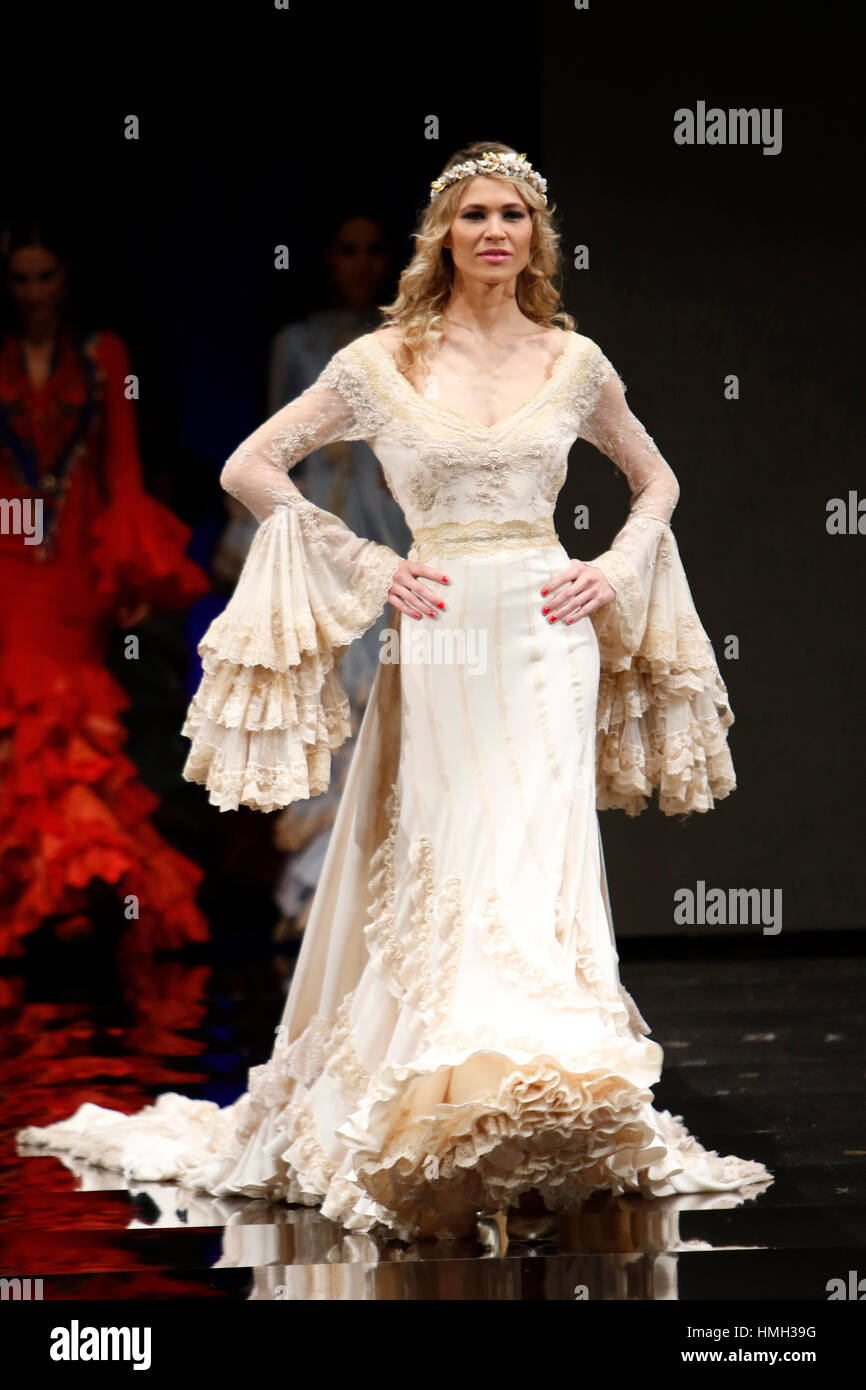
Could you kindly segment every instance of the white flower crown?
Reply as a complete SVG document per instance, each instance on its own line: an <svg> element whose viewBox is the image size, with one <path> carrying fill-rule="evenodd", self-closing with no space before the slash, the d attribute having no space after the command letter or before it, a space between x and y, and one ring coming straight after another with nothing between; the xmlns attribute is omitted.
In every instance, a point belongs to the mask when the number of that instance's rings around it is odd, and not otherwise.
<svg viewBox="0 0 866 1390"><path fill-rule="evenodd" d="M447 187L454 183L475 175L495 174L515 176L525 179L541 195L546 207L547 203L546 191L548 182L534 170L524 154L504 153L489 151L477 158L452 167L431 183L430 202Z"/></svg>

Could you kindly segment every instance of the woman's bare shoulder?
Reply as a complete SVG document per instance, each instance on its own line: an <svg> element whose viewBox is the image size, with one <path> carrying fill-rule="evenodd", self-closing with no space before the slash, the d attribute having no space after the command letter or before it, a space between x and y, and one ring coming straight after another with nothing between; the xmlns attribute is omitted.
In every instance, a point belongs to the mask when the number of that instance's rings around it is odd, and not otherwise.
<svg viewBox="0 0 866 1390"><path fill-rule="evenodd" d="M554 360L562 353L566 350L569 345L568 341L569 331L557 326L547 327L545 331L546 343Z"/></svg>
<svg viewBox="0 0 866 1390"><path fill-rule="evenodd" d="M387 325L374 330L368 335L371 339L375 339L390 352L392 356L396 356L402 341L402 335L400 329L395 325Z"/></svg>

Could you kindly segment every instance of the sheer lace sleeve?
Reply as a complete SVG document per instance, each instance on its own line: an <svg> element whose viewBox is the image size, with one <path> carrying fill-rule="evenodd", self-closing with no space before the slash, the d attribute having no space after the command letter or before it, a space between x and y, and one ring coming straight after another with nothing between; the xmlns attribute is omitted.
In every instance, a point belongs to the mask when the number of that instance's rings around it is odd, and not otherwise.
<svg viewBox="0 0 866 1390"><path fill-rule="evenodd" d="M629 515L608 550L588 563L602 570L615 593L614 601L591 614L599 643L601 662L597 723L597 803L600 809L617 807L634 816L647 807L646 797L657 789L661 811L669 815L708 810L737 786L726 734L734 718L712 646L696 611L670 523L680 494L678 480L647 431L626 404L624 383L599 349L592 369L597 390L580 426L580 434L615 462L629 483Z"/></svg>
<svg viewBox="0 0 866 1390"><path fill-rule="evenodd" d="M332 754L351 734L348 698L335 669L349 644L370 627L383 610L394 573L402 558L388 547L356 536L340 518L306 500L289 477L289 468L313 450L338 439L373 438L381 422L351 345L335 354L314 383L244 440L223 465L221 482L260 522L233 596L198 644L205 674L189 709L183 732L192 741L183 776L207 786L211 801L225 811L245 805L268 812L328 790Z"/></svg>
<svg viewBox="0 0 866 1390"><path fill-rule="evenodd" d="M312 385L268 419L235 449L223 466L220 481L225 490L240 501L261 521L271 515L276 507L286 504L295 505L303 497L288 475L292 466L315 450L335 441L365 439L375 436L382 424L381 411L369 390L364 369L351 345L336 352ZM307 504L306 515L318 511L321 518L332 515ZM364 540L363 545L375 544Z"/></svg>
<svg viewBox="0 0 866 1390"><path fill-rule="evenodd" d="M633 415L625 399L625 386L607 358L600 352L596 370L600 384L593 408L582 423L580 434L616 463L625 476L630 490L629 516L607 551L590 562L603 571L616 595L614 602L601 611L605 636L618 642L624 654L636 648L645 622L651 578L661 537L667 528L680 495L676 477L641 422Z"/></svg>

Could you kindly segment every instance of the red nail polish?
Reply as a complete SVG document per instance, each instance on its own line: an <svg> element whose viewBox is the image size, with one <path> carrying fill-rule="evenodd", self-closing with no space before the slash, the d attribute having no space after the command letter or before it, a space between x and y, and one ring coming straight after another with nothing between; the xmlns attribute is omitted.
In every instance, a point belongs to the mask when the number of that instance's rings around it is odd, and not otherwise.
<svg viewBox="0 0 866 1390"><path fill-rule="evenodd" d="M550 623L554 623L557 619L556 616L552 616L549 620Z"/></svg>
<svg viewBox="0 0 866 1390"><path fill-rule="evenodd" d="M438 601L438 607L443 610L445 606L443 601Z"/></svg>
<svg viewBox="0 0 866 1390"><path fill-rule="evenodd" d="M442 582L449 582L448 577L443 575L442 578Z"/></svg>
<svg viewBox="0 0 866 1390"><path fill-rule="evenodd" d="M545 607L542 611L545 615L549 612L549 608Z"/></svg>
<svg viewBox="0 0 866 1390"><path fill-rule="evenodd" d="M429 610L429 616L434 617L435 617L435 614L433 610Z"/></svg>
<svg viewBox="0 0 866 1390"><path fill-rule="evenodd" d="M543 589L541 592L542 596L546 596L547 592L548 592L547 589Z"/></svg>

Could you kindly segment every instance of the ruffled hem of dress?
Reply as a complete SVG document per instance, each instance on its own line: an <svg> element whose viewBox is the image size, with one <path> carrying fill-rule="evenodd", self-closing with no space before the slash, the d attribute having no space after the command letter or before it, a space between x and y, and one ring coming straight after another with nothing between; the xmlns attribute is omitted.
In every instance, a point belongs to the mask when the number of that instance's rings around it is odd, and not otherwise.
<svg viewBox="0 0 866 1390"><path fill-rule="evenodd" d="M316 1189L325 1191L321 1211L349 1229L364 1229L371 1215L390 1230L409 1236L464 1234L479 1211L511 1206L529 1188L538 1188L550 1209L581 1201L597 1190L619 1190L637 1170L659 1164L668 1172L665 1151L640 1117L641 1105L651 1101L651 1092L628 1077L628 1050L637 1046L621 1038L597 1044L593 1056L567 1059L511 1052L506 1045L465 1048L432 1064L390 1065L376 1081L374 1094L336 1131L349 1148L352 1170L333 1173L312 1167ZM442 1102L391 1132L395 1116L402 1116L408 1083L426 1082L475 1058L496 1059L505 1071L496 1091L457 1104ZM310 1147L303 1132L281 1157L310 1180Z"/></svg>
<svg viewBox="0 0 866 1390"><path fill-rule="evenodd" d="M21 940L49 918L88 913L90 883L97 880L113 887L120 898L132 894L147 906L141 920L125 923L127 935L141 949L173 948L209 937L207 919L194 902L204 871L161 838L149 819L159 804L157 796L138 780L138 770L122 751L127 735L118 715L129 703L124 691L105 670L89 664L63 665L30 651L26 661L9 663L0 688L0 742L8 741L0 790L0 954L21 955Z"/></svg>
<svg viewBox="0 0 866 1390"><path fill-rule="evenodd" d="M307 1091L300 1087L283 1106L261 1111L248 1094L227 1110L169 1092L141 1112L130 1116L85 1103L67 1121L17 1132L21 1148L61 1152L141 1181L170 1181L217 1196L238 1195L314 1206L348 1231L388 1234L402 1240L461 1237L473 1231L478 1213L515 1205L521 1193L536 1188L550 1211L567 1211L599 1191L655 1198L682 1193L762 1190L773 1178L763 1164L705 1150L683 1125L682 1117L653 1109L651 1092L628 1076L623 1039L600 1044L591 1059L519 1054L504 1045L461 1048L432 1061L385 1067L356 1111L336 1130L348 1153L338 1161L324 1149ZM481 1056L501 1061L504 1072L496 1090L458 1104L442 1102L404 1124L407 1087Z"/></svg>
<svg viewBox="0 0 866 1390"><path fill-rule="evenodd" d="M331 755L352 735L350 705L336 668L346 648L372 625L384 608L399 557L386 547L367 541L349 587L330 571L328 532L316 535L317 515L325 518L339 544L352 534L340 522L299 499L296 504L278 507L257 531L232 599L206 632L199 645L204 671L181 732L192 741L183 776L208 788L210 802L224 812L244 805L269 813L328 790L331 776Z"/></svg>

